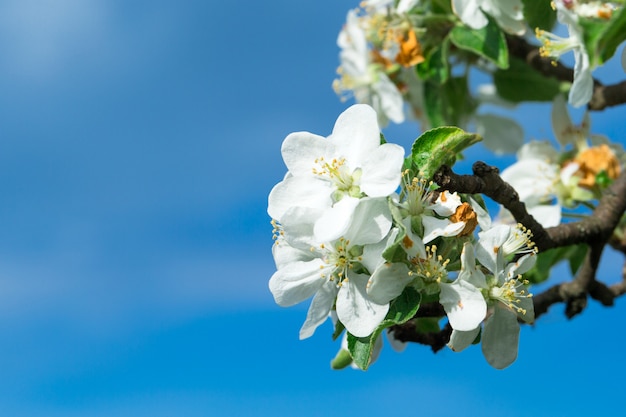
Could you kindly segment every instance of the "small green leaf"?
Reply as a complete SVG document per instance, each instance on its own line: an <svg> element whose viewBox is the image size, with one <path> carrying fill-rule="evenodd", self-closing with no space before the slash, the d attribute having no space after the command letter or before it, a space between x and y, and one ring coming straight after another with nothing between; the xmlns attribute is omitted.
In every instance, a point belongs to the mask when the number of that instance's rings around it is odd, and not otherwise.
<svg viewBox="0 0 626 417"><path fill-rule="evenodd" d="M502 98L511 102L536 101L552 101L555 95L561 92L561 84L557 79L544 76L529 65L525 61L511 57L509 69L505 70L497 70L494 74L494 82L498 95Z"/></svg>
<svg viewBox="0 0 626 417"><path fill-rule="evenodd" d="M336 340L343 332L345 329L345 327L341 321L337 320L335 323L335 327L334 331L332 335L332 340Z"/></svg>
<svg viewBox="0 0 626 417"><path fill-rule="evenodd" d="M500 68L505 69L509 67L508 58L508 50L504 34L500 29L493 19L489 18L489 23L484 27L480 29L474 29L464 26L457 26L453 28L450 34L450 39L458 48L472 52L494 63Z"/></svg>
<svg viewBox="0 0 626 417"><path fill-rule="evenodd" d="M586 255L587 247L585 244L580 244L563 247L555 248L538 254L535 266L529 271L524 274L524 278L530 281L531 283L536 284L546 281L550 277L550 273L553 267L564 260L569 260L570 272L574 275L582 263Z"/></svg>
<svg viewBox="0 0 626 417"><path fill-rule="evenodd" d="M525 19L531 29L538 28L548 31L552 29L556 20L556 11L551 6L552 0L522 0L523 6L523 12Z"/></svg>
<svg viewBox="0 0 626 417"><path fill-rule="evenodd" d="M419 171L419 175L425 178L431 178L434 173L442 164L452 165L455 161L458 153L481 140L480 135L468 133L461 129L456 127L444 126L426 131L416 139L412 147L412 154L413 161Z"/></svg>
<svg viewBox="0 0 626 417"><path fill-rule="evenodd" d="M353 362L361 369L366 370L370 365L373 347L377 339L381 334L384 329L398 324L402 324L411 319L416 313L419 308L421 300L420 294L413 287L407 287L400 296L391 302L390 308L386 317L370 336L358 338L348 332L348 349L351 355Z"/></svg>
<svg viewBox="0 0 626 417"><path fill-rule="evenodd" d="M567 257L569 259L570 269L571 274L575 275L582 264L587 254L588 246L584 244L580 244L570 247L570 252Z"/></svg>
<svg viewBox="0 0 626 417"><path fill-rule="evenodd" d="M464 125L475 110L477 105L469 90L466 76L449 78L444 84L439 84L429 81L424 83L424 97L426 113L430 122L431 126L436 127L448 125Z"/></svg>
<svg viewBox="0 0 626 417"><path fill-rule="evenodd" d="M417 73L420 79L425 80L431 80L439 84L446 82L449 77L450 69L448 59L448 54L449 42L445 41L441 46L432 49L425 58L425 60L416 66Z"/></svg>

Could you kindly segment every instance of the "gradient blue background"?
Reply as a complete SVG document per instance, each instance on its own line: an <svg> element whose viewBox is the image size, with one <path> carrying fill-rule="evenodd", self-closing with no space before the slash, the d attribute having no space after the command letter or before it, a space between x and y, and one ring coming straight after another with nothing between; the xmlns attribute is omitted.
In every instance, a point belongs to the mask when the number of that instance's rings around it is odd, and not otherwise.
<svg viewBox="0 0 626 417"><path fill-rule="evenodd" d="M340 103L330 86L338 63L336 37L353 2L241 1L3 0L0 4L0 340L0 416L336 416L354 414L525 416L615 415L626 412L623 389L626 302L622 298L608 310L591 301L587 312L568 323L557 305L534 326L522 329L519 360L506 371L491 370L476 347L459 354L445 350L434 356L427 348L413 345L400 355L386 346L380 359L369 371L330 371L329 362L339 346L330 340L330 323L321 327L313 338L299 342L298 333L308 305L285 309L275 306L266 284L274 269L271 255L271 227L265 210L268 191L286 172L279 152L282 139L297 129L328 135L337 116L349 103ZM526 138L550 138L549 105L520 106L519 121L531 121ZM595 133L623 134L622 108L594 115ZM388 140L408 147L417 134L415 123L385 129ZM485 159L496 164L510 163L512 158L494 159L478 146L457 169L467 173L472 160ZM611 254L602 275L611 283L619 279L622 258ZM625 75L615 62L597 74L602 80L617 80Z"/></svg>

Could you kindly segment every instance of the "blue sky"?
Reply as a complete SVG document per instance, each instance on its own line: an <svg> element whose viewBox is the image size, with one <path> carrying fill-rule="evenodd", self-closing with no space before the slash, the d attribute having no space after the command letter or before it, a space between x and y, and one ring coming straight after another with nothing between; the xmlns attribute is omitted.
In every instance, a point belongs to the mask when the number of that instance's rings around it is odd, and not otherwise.
<svg viewBox="0 0 626 417"><path fill-rule="evenodd" d="M591 302L587 312L568 323L557 306L533 328L523 328L519 360L505 372L491 369L476 348L456 355L448 350L433 356L428 349L413 345L399 355L386 346L381 359L367 372L329 370L329 362L339 346L331 341L328 323L306 342L296 337L308 307L277 308L266 285L275 268L271 256L271 228L266 211L268 190L285 174L279 147L286 134L300 129L328 135L338 114L351 103L340 103L330 86L338 63L335 39L348 11L356 2L341 1L329 3L278 1L263 2L74 0L3 0L0 9L0 253L0 414L14 416L187 416L344 415L346 411L375 414L399 411L441 415L476 414L517 416L611 414L623 408L621 386L612 379L626 371L621 347L626 340L619 318L626 314L624 299L608 310ZM522 106L521 116L536 120L526 137L550 137L548 106ZM619 108L593 118L597 133L623 133ZM385 129L388 140L408 147L416 135L416 124ZM616 80L623 76L617 64L602 71L599 76ZM468 161L488 157L480 146L468 153ZM602 272L616 278L621 260L616 260Z"/></svg>

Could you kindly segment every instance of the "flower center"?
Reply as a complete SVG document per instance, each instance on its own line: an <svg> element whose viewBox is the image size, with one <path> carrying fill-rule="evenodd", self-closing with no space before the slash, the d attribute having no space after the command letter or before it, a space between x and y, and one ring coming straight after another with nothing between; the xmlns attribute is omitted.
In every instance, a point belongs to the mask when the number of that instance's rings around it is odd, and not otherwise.
<svg viewBox="0 0 626 417"><path fill-rule="evenodd" d="M428 182L426 179L413 177L409 182L407 175L408 170L404 172L403 179L404 189L406 192L406 204L408 211L411 216L419 216L425 213L425 209L429 204L429 200L431 196L429 191L432 184L432 182Z"/></svg>
<svg viewBox="0 0 626 417"><path fill-rule="evenodd" d="M362 261L362 248L355 246L350 247L350 241L342 237L333 244L329 245L320 244L320 248L324 253L323 259L326 266L322 269L330 271L328 276L322 271L322 278L328 279L335 282L337 286L341 286L344 280L346 280L348 271L352 268L354 263Z"/></svg>
<svg viewBox="0 0 626 417"><path fill-rule="evenodd" d="M361 197L360 180L362 171L359 167L352 171L347 167L345 158L338 159L336 158L329 162L324 159L324 157L319 157L315 161L319 168L313 167L313 173L327 179L332 182L335 187L333 194L333 200L336 202L340 200L346 195L357 198Z"/></svg>
<svg viewBox="0 0 626 417"><path fill-rule="evenodd" d="M489 291L490 298L501 302L518 313L525 315L527 311L519 305L522 298L530 298L533 296L526 290L526 286L529 284L529 280L509 279L500 287L494 286Z"/></svg>
<svg viewBox="0 0 626 417"><path fill-rule="evenodd" d="M450 261L448 258L444 260L442 256L437 254L437 246L435 245L425 247L426 253L426 258L421 258L415 257L410 260L414 267L412 272L409 274L414 274L424 279L425 283L439 283L446 280L448 276L448 272L446 268Z"/></svg>

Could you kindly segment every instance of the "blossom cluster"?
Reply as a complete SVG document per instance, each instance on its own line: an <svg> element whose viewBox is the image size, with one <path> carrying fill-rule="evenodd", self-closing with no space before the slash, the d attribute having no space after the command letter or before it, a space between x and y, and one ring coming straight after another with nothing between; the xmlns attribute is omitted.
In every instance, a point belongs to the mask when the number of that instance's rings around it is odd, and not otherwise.
<svg viewBox="0 0 626 417"><path fill-rule="evenodd" d="M557 149L549 141L532 141L523 145L517 153L518 161L501 172L502 178L514 187L518 193L520 200L524 202L528 211L544 227L558 226L561 222L565 209L577 209L579 205L590 205L601 196L603 190L619 175L626 160L626 154L620 144L610 142L605 136L591 134L589 114L585 112L582 123L578 126L572 123L563 96L559 95L555 98L552 109L552 123L555 137L561 148ZM504 210L500 217L510 220L510 215Z"/></svg>
<svg viewBox="0 0 626 417"><path fill-rule="evenodd" d="M273 220L275 239L273 253L277 270L270 279L269 287L277 303L282 306L290 306L312 298L305 321L300 331L300 338L309 338L328 317L334 317L336 329L345 329L349 338L373 338L371 346L379 346L380 330L394 324L391 309L397 310L396 302L409 289L419 295L417 302L441 303L453 332L448 346L459 352L480 338L484 355L489 363L496 368L504 368L516 360L519 332L518 318L531 323L534 318L532 299L522 274L534 267L537 255L529 233L523 226L492 223L489 214L474 198L438 190L431 182L418 176L400 146L382 141L376 113L369 105L358 104L352 106L339 116L329 137L324 137L306 132L291 133L283 142L282 153L288 172L269 194L268 211Z"/></svg>
<svg viewBox="0 0 626 417"><path fill-rule="evenodd" d="M568 103L577 108L591 102L594 85L592 71L613 54L607 51L597 52L607 44L617 44L625 38L622 15L622 2L612 2L584 0L555 0L550 3L552 10L536 5L529 11L525 10L523 0L452 0L448 2L421 0L363 0L359 7L349 11L344 25L337 39L340 63L333 87L342 100L353 98L357 102L371 105L377 111L379 123L384 127L388 122L401 123L408 117L416 119L423 130L442 125L454 125L480 132L487 146L496 153L514 152L523 142L523 129L514 119L488 109L494 104L509 109L522 101L549 101L564 88L568 88ZM511 62L511 53L508 49L506 37L525 35L534 31L540 56L556 61L569 52L574 54L573 78L567 87L554 82L547 92L535 87L533 76L527 78L528 85L520 86L519 72L533 72L532 68ZM468 79L472 67L493 76L493 83L478 91L470 91ZM614 24L614 29L605 31L606 39L598 37L603 22ZM559 26L549 25L549 13L553 14ZM532 16L534 21L542 22L542 28L528 25ZM508 132L509 141L501 141L501 132ZM524 90L523 94L510 92L519 87ZM488 96L482 94L487 88L492 92ZM626 63L626 52L622 52L622 61ZM513 69L512 75L504 74Z"/></svg>

